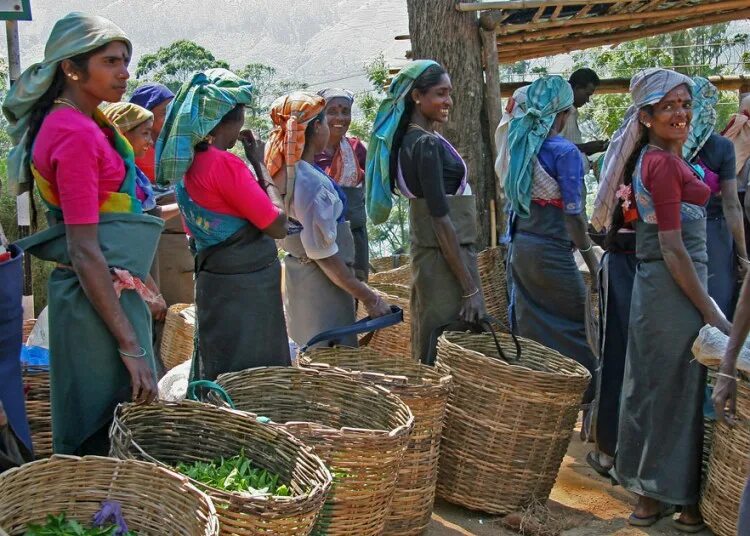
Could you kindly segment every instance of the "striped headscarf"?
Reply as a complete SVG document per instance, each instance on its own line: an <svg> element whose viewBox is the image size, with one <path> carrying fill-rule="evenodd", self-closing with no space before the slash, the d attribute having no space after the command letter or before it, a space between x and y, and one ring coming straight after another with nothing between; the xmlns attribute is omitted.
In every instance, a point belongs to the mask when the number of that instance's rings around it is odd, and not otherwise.
<svg viewBox="0 0 750 536"><path fill-rule="evenodd" d="M415 80L428 68L439 63L431 60L417 60L410 63L397 74L390 84L386 98L381 102L375 119L371 136L368 146L366 165L366 195L367 213L373 223L378 224L386 221L390 213L392 206L391 179L390 174L390 158L393 139L405 110L405 98L409 93Z"/></svg>
<svg viewBox="0 0 750 536"><path fill-rule="evenodd" d="M529 217L533 183L532 164L549 132L558 113L562 112L573 106L574 95L570 84L562 77L554 75L541 77L530 85L526 93L526 109L522 116L511 118L508 139L508 144L510 156L508 170L505 181L505 192L513 210L519 217Z"/></svg>
<svg viewBox="0 0 750 536"><path fill-rule="evenodd" d="M192 163L194 156L194 147L200 142L219 124L223 117L239 104L249 104L252 98L252 84L224 68L208 69L205 73L196 73L191 80L181 87L170 106L163 127L156 144L156 175L158 183L177 183L182 179Z"/></svg>
<svg viewBox="0 0 750 536"><path fill-rule="evenodd" d="M121 133L126 133L147 121L153 119L153 113L146 109L130 102L118 102L107 105L102 111L104 115L119 129Z"/></svg>
<svg viewBox="0 0 750 536"><path fill-rule="evenodd" d="M741 101L738 113L733 115L722 135L731 140L734 145L736 158L736 173L739 174L747 161L750 157L750 95L746 95Z"/></svg>
<svg viewBox="0 0 750 536"><path fill-rule="evenodd" d="M689 162L693 161L711 135L714 131L717 117L716 110L716 105L719 99L719 93L717 89L707 78L696 76L692 79L694 84L692 94L692 118L688 137L683 146L683 157Z"/></svg>
<svg viewBox="0 0 750 536"><path fill-rule="evenodd" d="M12 193L17 194L25 190L32 179L30 167L30 156L27 150L28 142L27 138L29 115L39 100L52 85L61 62L66 59L88 52L115 41L123 41L131 52L133 47L124 31L108 19L95 15L72 12L56 22L46 43L44 59L26 69L8 92L2 106L2 111L9 123L8 131L14 145L9 154L7 161L7 174Z"/></svg>
<svg viewBox="0 0 750 536"><path fill-rule="evenodd" d="M630 92L634 102L626 112L621 126L614 134L604 158L598 191L594 204L591 223L598 232L609 229L617 202L616 192L623 182L626 163L636 148L642 132L638 113L642 107L658 103L671 91L681 85L694 86L691 78L671 70L658 68L649 68L638 73L631 79Z"/></svg>
<svg viewBox="0 0 750 536"><path fill-rule="evenodd" d="M354 96L352 92L348 90L339 88L325 88L327 89L319 90L317 94L325 99L327 105L330 101L335 98L341 98L347 100L350 104L350 105L354 103Z"/></svg>
<svg viewBox="0 0 750 536"><path fill-rule="evenodd" d="M318 95L307 92L294 92L276 99L272 104L270 114L274 127L270 134L265 151L265 163L271 176L275 176L285 168L288 181L294 178L294 166L301 158L305 145L305 131L308 123L319 115L325 109L325 99Z"/></svg>

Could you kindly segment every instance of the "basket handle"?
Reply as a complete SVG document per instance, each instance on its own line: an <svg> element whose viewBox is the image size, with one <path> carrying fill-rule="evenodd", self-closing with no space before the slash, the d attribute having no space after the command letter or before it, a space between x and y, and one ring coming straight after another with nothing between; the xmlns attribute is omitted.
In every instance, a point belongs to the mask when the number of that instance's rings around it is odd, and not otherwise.
<svg viewBox="0 0 750 536"><path fill-rule="evenodd" d="M485 315L477 323L470 323L459 320L439 326L431 333L427 355L423 357L426 365L434 365L436 357L437 341L441 334L447 330L462 331L468 330L477 333L482 333L487 331L484 327L489 328L489 332L492 336L500 357L506 362L519 361L522 353L521 346L515 334L510 330L500 321L489 315ZM493 323L498 324L506 329L510 334L513 340L516 350L515 360L510 360L502 348L497 337L495 330L492 325Z"/></svg>
<svg viewBox="0 0 750 536"><path fill-rule="evenodd" d="M516 348L516 355L514 361L520 361L522 351L520 343L515 333L506 326L500 321L490 315L486 315L478 321L479 327L487 327L493 338L499 354L505 362L511 362L503 351L496 334L495 330L491 324L495 323L507 329L512 338L513 341Z"/></svg>
<svg viewBox="0 0 750 536"><path fill-rule="evenodd" d="M198 388L204 388L217 393L230 407L232 409L236 409L236 407L228 393L219 385L217 383L207 380L197 380L189 383L188 385L186 398L190 400L201 401L198 397L196 390Z"/></svg>
<svg viewBox="0 0 750 536"><path fill-rule="evenodd" d="M354 334L370 332L392 326L403 321L403 310L397 306L391 305L391 313L378 318L372 319L368 316L350 325L325 331L320 333L309 340L300 350L302 352L308 351L309 347L320 342L327 341L335 342L344 336Z"/></svg>

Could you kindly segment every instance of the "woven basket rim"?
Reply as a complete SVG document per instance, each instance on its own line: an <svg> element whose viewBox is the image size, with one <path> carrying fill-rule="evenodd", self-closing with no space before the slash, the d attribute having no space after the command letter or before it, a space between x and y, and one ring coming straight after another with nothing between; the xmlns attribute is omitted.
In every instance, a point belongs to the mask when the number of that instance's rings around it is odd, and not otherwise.
<svg viewBox="0 0 750 536"><path fill-rule="evenodd" d="M544 346L532 340L521 337L517 337L520 343L532 343L543 347L549 352L555 354L555 357L567 361L574 366L576 373L562 374L558 371L542 370L533 369L527 366L511 363L500 358L491 357L477 350L463 346L455 342L451 341L449 337L456 335L462 335L470 332L447 331L440 336L439 341L454 346L461 347L463 351L473 354L477 357L487 362L487 366L503 369L507 369L514 372L527 374L538 377L559 377L570 378L591 379L591 373L582 365L576 361L563 355L559 352ZM492 336L488 334L473 334L476 335L485 335L490 338Z"/></svg>
<svg viewBox="0 0 750 536"><path fill-rule="evenodd" d="M116 409L112 429L119 425L123 430L129 429L122 421L122 411L127 408L139 409L146 408L151 412L154 408L179 407L190 407L199 411L209 412L214 411L227 413L250 421L251 425L271 426L282 435L315 461L326 478L326 483L322 486L317 483L309 491L304 494L287 497L268 495L248 496L241 493L215 488L192 478L179 472L174 468L163 462L150 456L137 442L134 438L130 437L130 443L137 448L139 452L148 456L152 461L148 462L186 478L193 486L199 489L208 490L218 495L226 495L238 498L244 502L251 503L255 502L266 504L270 501L277 503L306 503L320 493L326 494L332 484L332 476L329 469L319 456L314 453L313 449L298 438L274 422L262 423L257 421L258 416L254 413L221 407L185 399L178 402L160 401L146 406L130 403L119 404ZM205 459L209 461L208 455Z"/></svg>
<svg viewBox="0 0 750 536"><path fill-rule="evenodd" d="M344 435L351 435L355 433L364 433L370 436L379 436L398 437L410 434L414 423L414 417L410 408L398 397L383 387L355 379L345 372L339 371L325 371L309 368L277 366L273 367L259 367L247 369L242 371L223 374L217 378L217 383L223 387L222 378L229 379L266 371L277 373L283 373L303 375L308 374L312 375L337 377L342 380L356 384L356 388L373 391L383 396L395 410L397 406L401 411L405 410L408 417L407 421L390 430L370 428L366 429L348 427L344 426L336 428L314 421L288 421L283 423L270 420L275 424L284 426L305 425L311 425Z"/></svg>

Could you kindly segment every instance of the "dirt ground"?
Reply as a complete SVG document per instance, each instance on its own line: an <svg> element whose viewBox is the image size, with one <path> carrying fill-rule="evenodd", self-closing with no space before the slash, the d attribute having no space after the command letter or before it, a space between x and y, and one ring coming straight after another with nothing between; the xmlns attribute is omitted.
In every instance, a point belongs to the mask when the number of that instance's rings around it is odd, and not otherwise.
<svg viewBox="0 0 750 536"><path fill-rule="evenodd" d="M621 487L616 487L593 471L585 461L586 454L592 448L592 444L583 444L575 433L562 466L548 504L553 516L566 527L562 536L600 536L605 535L628 536L677 536L683 534L673 529L668 518L647 529L630 527L626 521L634 503L633 497ZM502 527L500 518L464 509L437 499L431 524L426 534L430 536L503 536L517 534ZM712 532L704 529L699 536L711 536Z"/></svg>

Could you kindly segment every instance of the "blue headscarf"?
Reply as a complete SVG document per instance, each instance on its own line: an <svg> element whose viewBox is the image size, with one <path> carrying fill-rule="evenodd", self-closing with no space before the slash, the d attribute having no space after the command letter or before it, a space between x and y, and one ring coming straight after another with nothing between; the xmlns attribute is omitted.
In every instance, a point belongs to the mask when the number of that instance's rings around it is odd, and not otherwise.
<svg viewBox="0 0 750 536"><path fill-rule="evenodd" d="M690 162L695 158L714 131L716 120L716 107L719 97L718 89L707 79L696 75L693 79L694 85L692 91L692 118L687 140L683 146L683 157Z"/></svg>
<svg viewBox="0 0 750 536"><path fill-rule="evenodd" d="M405 98L411 90L414 81L428 68L439 63L431 60L417 60L412 62L398 73L390 85L387 96L380 105L374 122L372 134L368 146L366 165L366 193L367 213L374 224L382 223L386 221L392 207L392 200L390 170L390 156L394 136L405 109Z"/></svg>
<svg viewBox="0 0 750 536"><path fill-rule="evenodd" d="M533 183L532 162L548 135L557 114L573 106L574 96L570 84L560 76L543 76L531 84L527 90L526 109L524 114L511 120L508 140L510 159L505 184L505 192L511 204L512 210L521 217L529 217Z"/></svg>
<svg viewBox="0 0 750 536"><path fill-rule="evenodd" d="M138 87L130 98L130 102L140 106L148 110L152 110L157 106L167 100L172 99L176 96L170 89L163 85L158 83L148 83Z"/></svg>

